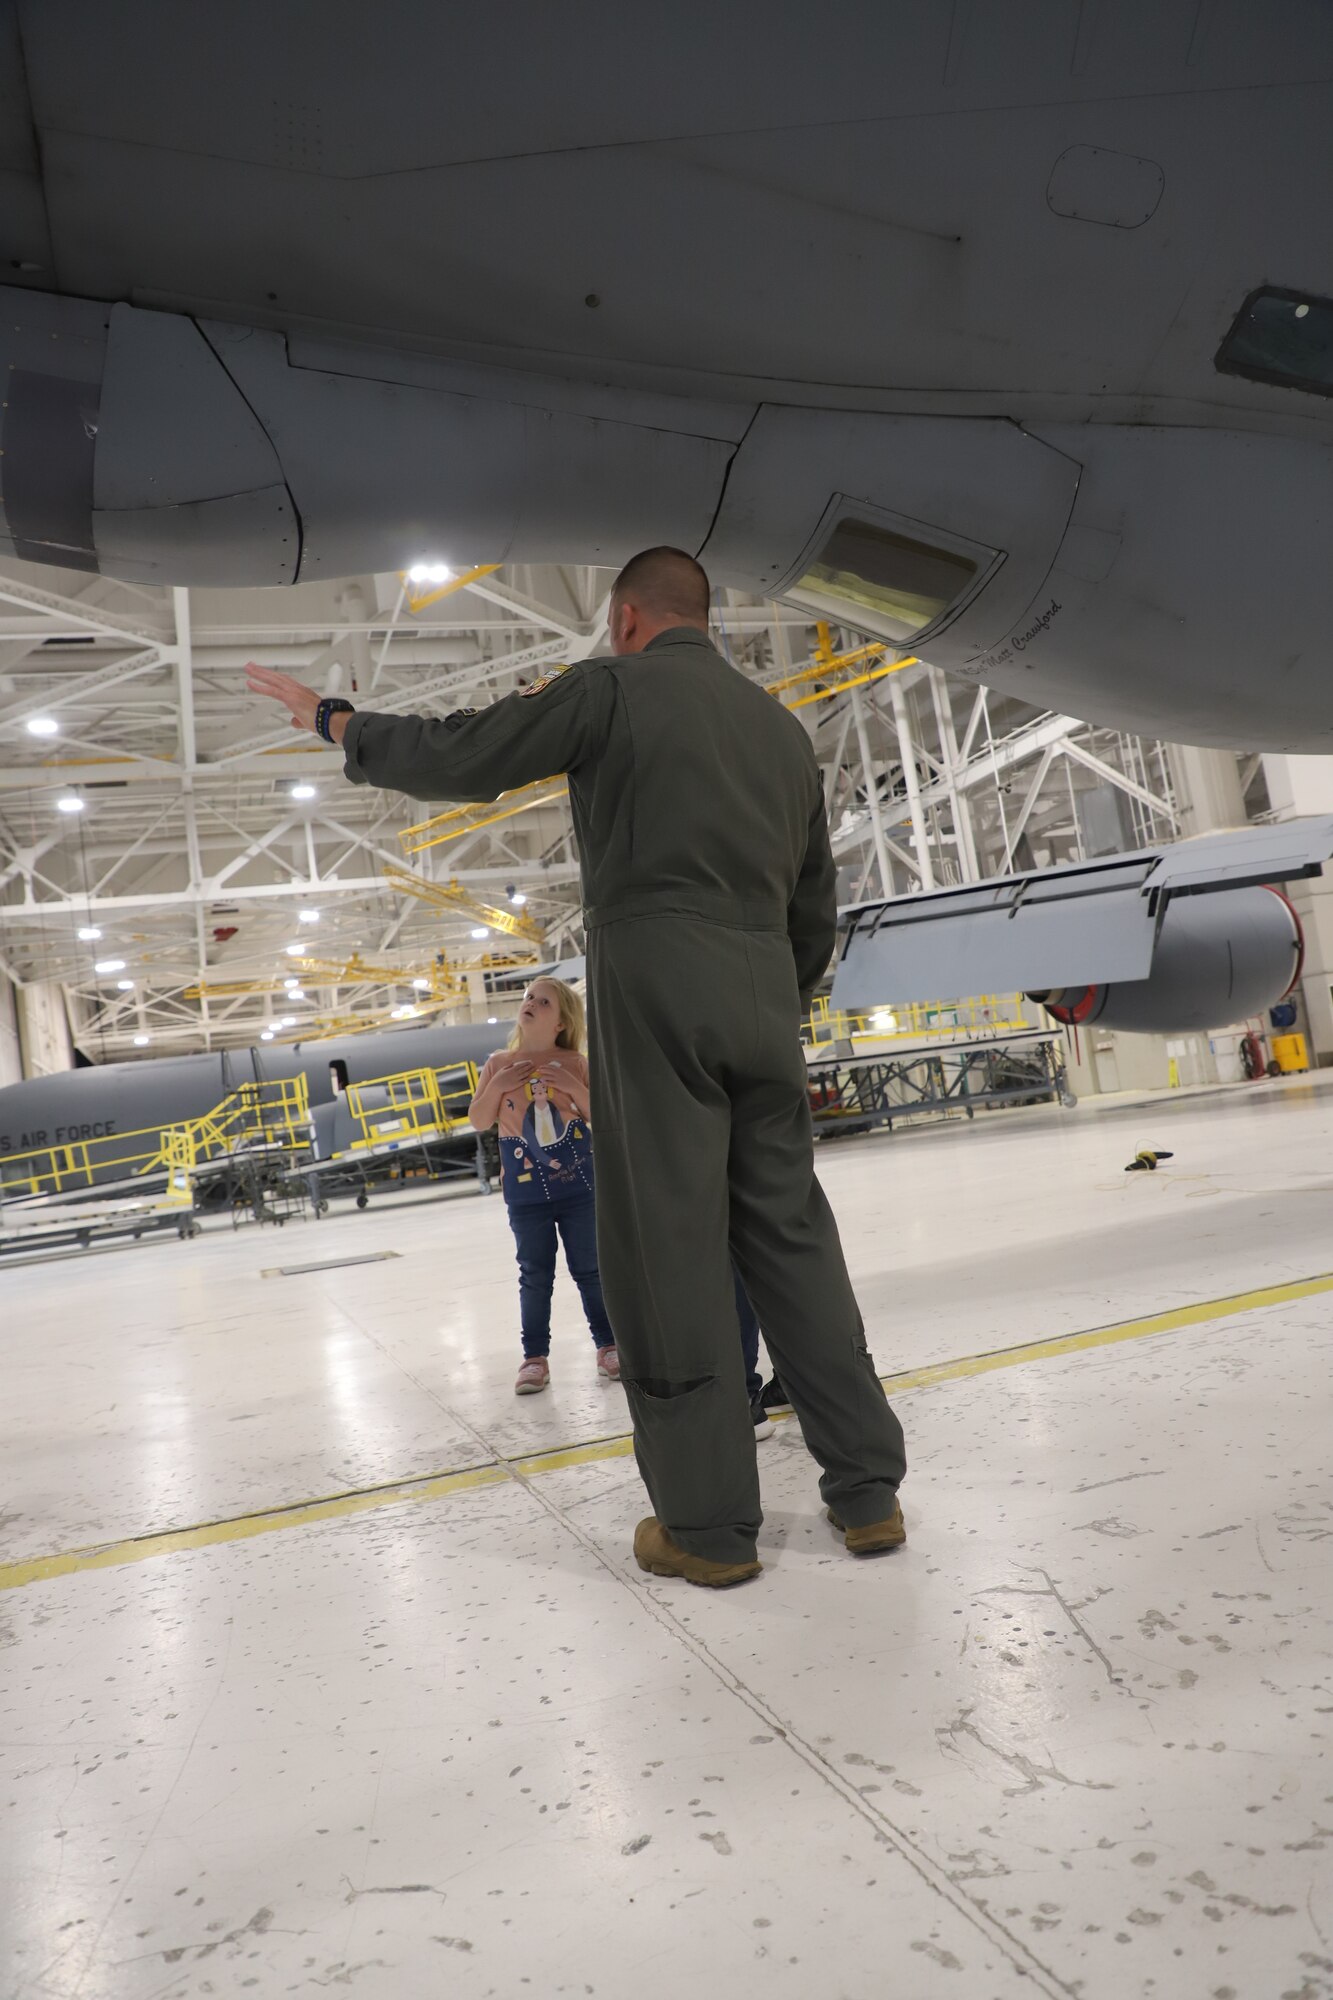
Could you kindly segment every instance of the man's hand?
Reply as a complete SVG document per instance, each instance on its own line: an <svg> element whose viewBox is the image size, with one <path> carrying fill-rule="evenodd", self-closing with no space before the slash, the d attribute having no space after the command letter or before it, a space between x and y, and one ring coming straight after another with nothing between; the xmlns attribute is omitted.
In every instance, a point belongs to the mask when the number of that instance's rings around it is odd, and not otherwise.
<svg viewBox="0 0 1333 2000"><path fill-rule="evenodd" d="M247 684L250 691L276 701L288 710L293 727L315 733L315 720L320 696L293 677L250 661L247 665ZM335 741L340 741L349 718L344 712L331 719L330 728Z"/></svg>

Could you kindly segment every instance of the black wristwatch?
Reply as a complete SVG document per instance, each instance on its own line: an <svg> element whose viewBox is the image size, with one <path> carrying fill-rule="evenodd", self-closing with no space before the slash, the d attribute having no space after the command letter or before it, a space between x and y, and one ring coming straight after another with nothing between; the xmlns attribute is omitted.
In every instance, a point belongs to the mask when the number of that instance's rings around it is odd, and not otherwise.
<svg viewBox="0 0 1333 2000"><path fill-rule="evenodd" d="M345 699L333 697L323 697L318 702L315 719L315 731L322 739L330 743L335 742L329 727L332 717L339 714L355 714L354 705Z"/></svg>

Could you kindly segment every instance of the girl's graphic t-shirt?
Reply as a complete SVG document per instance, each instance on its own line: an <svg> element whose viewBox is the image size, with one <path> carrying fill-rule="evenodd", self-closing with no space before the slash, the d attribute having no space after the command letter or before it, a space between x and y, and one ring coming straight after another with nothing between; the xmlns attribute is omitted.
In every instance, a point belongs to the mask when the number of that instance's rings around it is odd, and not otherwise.
<svg viewBox="0 0 1333 2000"><path fill-rule="evenodd" d="M498 1125L504 1196L510 1206L592 1198L595 1190L590 1127L572 1097L557 1078L532 1077L504 1092L499 1102ZM557 1064L571 1076L585 1101L590 1083L587 1059L563 1049L539 1060ZM498 1053L489 1058L479 1078L479 1091L489 1083L502 1056Z"/></svg>

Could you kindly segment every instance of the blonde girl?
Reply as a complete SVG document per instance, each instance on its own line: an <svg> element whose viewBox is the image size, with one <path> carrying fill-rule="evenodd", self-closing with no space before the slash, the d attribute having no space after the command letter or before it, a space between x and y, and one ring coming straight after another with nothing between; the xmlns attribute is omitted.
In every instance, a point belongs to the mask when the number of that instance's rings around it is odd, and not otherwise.
<svg viewBox="0 0 1333 2000"><path fill-rule="evenodd" d="M536 1394L549 1387L550 1316L558 1243L563 1242L567 1267L579 1289L596 1350L599 1377L605 1382L619 1380L619 1360L603 1300L596 1253L595 1192L589 1112L589 1071L584 1051L585 1019L580 996L563 981L542 975L527 987L507 1052L493 1054L483 1069L468 1115L476 1130L498 1126L504 1195L517 1250L523 1359L515 1384L516 1394Z"/></svg>

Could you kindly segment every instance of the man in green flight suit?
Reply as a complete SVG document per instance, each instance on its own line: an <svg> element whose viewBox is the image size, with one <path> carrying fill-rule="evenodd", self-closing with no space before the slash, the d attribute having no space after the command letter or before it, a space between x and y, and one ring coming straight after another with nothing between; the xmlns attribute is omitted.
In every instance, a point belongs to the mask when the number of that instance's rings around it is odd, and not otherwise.
<svg viewBox="0 0 1333 2000"><path fill-rule="evenodd" d="M644 551L619 574L608 619L615 657L591 659L480 709L437 720L366 713L318 697L290 677L252 666L249 686L286 704L295 723L342 745L347 778L433 801L485 801L535 780L566 772L581 861L587 939L600 1270L634 1425L637 1460L655 1512L635 1533L641 1568L717 1587L756 1576L760 1500L752 1420L744 1382L730 1259L734 1259L814 1458L830 1520L858 1555L896 1547L905 1537L896 1491L906 1469L902 1431L875 1373L832 1214L815 1176L800 1020L835 948L835 876L819 772L806 731L776 700L727 664L708 640L709 582L699 563L679 549Z"/></svg>

